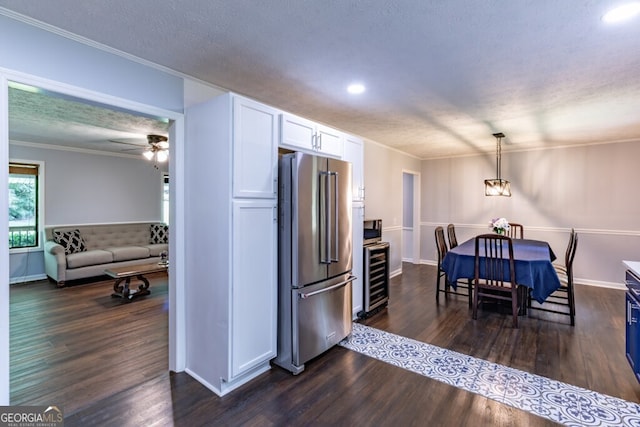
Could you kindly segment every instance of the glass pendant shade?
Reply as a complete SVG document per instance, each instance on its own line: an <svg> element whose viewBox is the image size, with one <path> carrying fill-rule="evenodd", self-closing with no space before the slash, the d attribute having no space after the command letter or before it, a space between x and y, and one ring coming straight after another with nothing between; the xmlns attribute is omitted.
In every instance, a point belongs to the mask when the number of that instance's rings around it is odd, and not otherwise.
<svg viewBox="0 0 640 427"><path fill-rule="evenodd" d="M166 150L159 150L161 151L157 151L156 154L157 161L162 163L163 162L167 161L168 157L168 154Z"/></svg>
<svg viewBox="0 0 640 427"><path fill-rule="evenodd" d="M503 133L496 133L492 135L497 138L496 155L496 179L485 179L485 196L504 196L511 197L510 183L509 181L501 179L501 139L505 137Z"/></svg>
<svg viewBox="0 0 640 427"><path fill-rule="evenodd" d="M485 179L485 196L504 196L511 197L510 182L502 179Z"/></svg>
<svg viewBox="0 0 640 427"><path fill-rule="evenodd" d="M154 155L153 151L149 150L143 152L143 156L148 160L152 160L154 156Z"/></svg>

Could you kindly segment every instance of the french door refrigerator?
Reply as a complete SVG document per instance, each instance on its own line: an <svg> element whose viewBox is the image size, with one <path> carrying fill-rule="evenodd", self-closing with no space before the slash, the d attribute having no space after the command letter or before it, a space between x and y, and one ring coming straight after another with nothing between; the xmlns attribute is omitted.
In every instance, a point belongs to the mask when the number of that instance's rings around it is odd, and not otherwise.
<svg viewBox="0 0 640 427"><path fill-rule="evenodd" d="M351 333L352 309L352 294L351 283L355 278L352 274L352 190L351 163L338 160L297 152L281 155L279 162L279 296L278 321L278 355L273 362L297 375L304 370L304 363L328 350Z"/></svg>

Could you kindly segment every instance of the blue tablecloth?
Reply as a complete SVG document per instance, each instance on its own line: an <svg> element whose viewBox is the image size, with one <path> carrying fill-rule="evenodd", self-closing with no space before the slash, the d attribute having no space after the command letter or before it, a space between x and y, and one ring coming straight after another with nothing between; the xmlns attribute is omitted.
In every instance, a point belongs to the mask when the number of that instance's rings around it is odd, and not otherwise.
<svg viewBox="0 0 640 427"><path fill-rule="evenodd" d="M551 261L557 259L547 242L527 239L513 239L514 258L516 283L531 288L531 295L536 301L543 303L547 297L560 287L560 282ZM448 252L442 263L442 267L453 286L458 279L473 278L475 271L475 238L466 241Z"/></svg>

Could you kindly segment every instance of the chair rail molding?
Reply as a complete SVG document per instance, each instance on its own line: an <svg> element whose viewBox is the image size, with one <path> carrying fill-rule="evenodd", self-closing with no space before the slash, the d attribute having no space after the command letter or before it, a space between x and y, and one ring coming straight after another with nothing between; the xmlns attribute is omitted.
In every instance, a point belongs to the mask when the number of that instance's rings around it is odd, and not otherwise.
<svg viewBox="0 0 640 427"><path fill-rule="evenodd" d="M581 234L604 235L615 235L640 237L640 230L601 229L589 228L574 228L576 232ZM525 231L554 232L565 232L567 233L571 231L571 227L558 227L536 226L525 225ZM471 229L479 229L486 230L489 226L486 224L475 224L455 223L456 227ZM450 222L420 222L420 227L434 227L441 226L446 227Z"/></svg>

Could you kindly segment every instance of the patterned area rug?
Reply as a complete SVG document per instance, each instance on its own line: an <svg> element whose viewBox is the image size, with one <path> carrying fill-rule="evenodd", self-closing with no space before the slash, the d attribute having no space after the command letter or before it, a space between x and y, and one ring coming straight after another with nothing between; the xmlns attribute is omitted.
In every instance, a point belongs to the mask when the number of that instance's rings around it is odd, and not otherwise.
<svg viewBox="0 0 640 427"><path fill-rule="evenodd" d="M570 426L640 426L640 405L596 392L459 353L359 324L354 322L352 334L340 343L341 346L379 360L480 395L553 421Z"/></svg>

